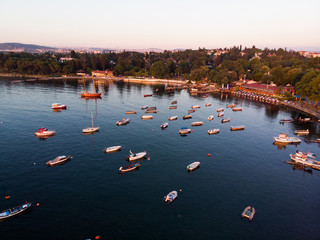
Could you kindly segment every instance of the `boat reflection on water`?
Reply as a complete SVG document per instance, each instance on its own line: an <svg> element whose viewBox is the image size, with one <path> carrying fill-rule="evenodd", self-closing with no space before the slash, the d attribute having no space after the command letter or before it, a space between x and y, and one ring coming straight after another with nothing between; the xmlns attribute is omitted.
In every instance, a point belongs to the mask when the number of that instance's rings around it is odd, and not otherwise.
<svg viewBox="0 0 320 240"><path fill-rule="evenodd" d="M38 139L43 141L47 139L55 136L56 135L51 135L49 136L36 136Z"/></svg>
<svg viewBox="0 0 320 240"><path fill-rule="evenodd" d="M295 145L296 148L300 143L286 143L278 142L274 142L273 145L276 145L279 150L286 149L287 146L290 145Z"/></svg>

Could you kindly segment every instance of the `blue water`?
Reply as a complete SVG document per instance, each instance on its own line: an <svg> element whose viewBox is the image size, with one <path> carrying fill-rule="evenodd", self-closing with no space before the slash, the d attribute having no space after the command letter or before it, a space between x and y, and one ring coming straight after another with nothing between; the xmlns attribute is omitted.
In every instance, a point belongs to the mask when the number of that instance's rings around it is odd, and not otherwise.
<svg viewBox="0 0 320 240"><path fill-rule="evenodd" d="M119 83L109 83L98 88L104 92L101 99L93 100L81 99L78 93L84 89L81 81L41 81L12 83L8 80L1 80L0 85L0 183L0 209L7 209L28 201L34 202L34 206L31 212L0 223L1 240L12 239L93 239L98 235L103 239L293 239L320 239L319 221L320 217L320 172L295 169L283 161L289 161L289 154L297 150L312 152L320 156L320 144L308 142L320 137L320 124L316 122L305 124L294 123L278 124L281 118L299 118L299 114L273 105L260 103L226 95L211 95L207 98L190 96L186 89L170 94L164 91L164 85L150 85ZM292 136L295 129L310 129L310 135L301 136L302 143L298 145L273 146L273 137L284 131ZM118 168L129 164L126 160L130 149L136 152L147 150L151 160L140 161L141 166L139 170L119 175ZM235 103L243 108L243 112L233 112L225 107L225 117L231 117L231 122L222 124L214 111L231 103ZM74 158L66 164L49 168L44 163L62 154L71 154ZM57 131L56 136L40 141L34 134L40 126ZM144 112L139 108L145 105L156 106L159 111L152 120L140 120ZM252 222L239 218L243 210L248 205L255 206L256 214ZM91 135L82 135L82 129L91 126L91 111L95 126L101 126L100 132ZM164 204L163 197L172 190L178 190L178 198L171 204ZM56 102L67 104L68 110L53 113L50 105ZM106 146L123 145L121 152L107 154L102 151ZM188 121L181 119L193 105L202 105ZM201 161L200 168L189 174L185 166L195 161ZM194 131L184 138L177 133L181 127L190 127ZM179 120L170 122L167 129L161 130L160 125L176 114ZM123 118L131 118L129 125L119 127L114 123ZM245 125L245 131L230 132L231 125ZM206 130L219 127L220 133L216 135L208 135ZM203 126L191 127L192 121L205 121ZM169 110L172 100L178 100L177 109ZM137 110L137 115L125 115L128 110ZM210 123L207 118L211 113L216 117ZM144 98L143 94L153 93L153 97ZM205 107L206 102L211 102L213 106ZM92 84L87 85L92 90Z"/></svg>

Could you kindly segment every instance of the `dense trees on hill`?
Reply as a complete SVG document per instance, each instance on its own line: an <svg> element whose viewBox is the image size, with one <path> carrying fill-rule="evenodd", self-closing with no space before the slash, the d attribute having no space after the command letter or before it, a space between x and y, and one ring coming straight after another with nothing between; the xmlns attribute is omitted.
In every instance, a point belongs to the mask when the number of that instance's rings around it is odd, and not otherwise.
<svg viewBox="0 0 320 240"><path fill-rule="evenodd" d="M136 52L109 53L99 54L80 54L73 51L68 55L47 53L41 54L17 53L0 53L0 72L4 73L8 73L48 75L52 76L65 74L70 75L75 74L79 70L83 70L89 74L94 70L101 70L108 69L113 70L115 75L120 76L134 76L147 77L153 76L159 78L174 78L201 81L215 82L219 84L227 84L240 79L251 79L267 83L273 82L279 85L285 85L290 84L296 86L297 93L303 96L309 96L311 100L319 99L319 80L320 58L314 58L308 59L293 51L289 51L282 49L258 49L254 47L244 49L240 46L222 50L209 51L205 49L179 51L179 52L164 51L163 53L150 52L145 54ZM72 58L72 60L63 60L67 57Z"/></svg>

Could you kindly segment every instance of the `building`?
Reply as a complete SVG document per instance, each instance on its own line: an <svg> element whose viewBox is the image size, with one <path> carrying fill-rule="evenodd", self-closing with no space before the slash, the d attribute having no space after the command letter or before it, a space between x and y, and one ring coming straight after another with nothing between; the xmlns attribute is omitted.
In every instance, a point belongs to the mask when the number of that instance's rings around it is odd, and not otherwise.
<svg viewBox="0 0 320 240"><path fill-rule="evenodd" d="M100 70L95 70L93 71L92 72L92 76L95 77L113 77L113 71L107 70L102 71Z"/></svg>

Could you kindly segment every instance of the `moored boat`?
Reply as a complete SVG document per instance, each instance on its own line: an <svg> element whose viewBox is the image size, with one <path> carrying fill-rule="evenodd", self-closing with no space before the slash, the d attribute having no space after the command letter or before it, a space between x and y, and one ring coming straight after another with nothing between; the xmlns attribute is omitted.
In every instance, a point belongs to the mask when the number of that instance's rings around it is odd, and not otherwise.
<svg viewBox="0 0 320 240"><path fill-rule="evenodd" d="M144 94L144 97L150 97L154 94Z"/></svg>
<svg viewBox="0 0 320 240"><path fill-rule="evenodd" d="M67 107L67 106L60 103L53 103L52 105L52 109L66 109Z"/></svg>
<svg viewBox="0 0 320 240"><path fill-rule="evenodd" d="M7 219L21 214L25 212L29 209L31 208L32 204L31 202L26 202L26 203L9 209L3 210L0 213L0 221L2 221Z"/></svg>
<svg viewBox="0 0 320 240"><path fill-rule="evenodd" d="M135 164L131 164L127 166L121 167L119 168L119 172L122 173L123 173L127 172L132 171L139 168L141 165L138 163L133 163Z"/></svg>
<svg viewBox="0 0 320 240"><path fill-rule="evenodd" d="M185 135L192 132L192 130L186 127L184 127L180 129L179 132L180 135Z"/></svg>
<svg viewBox="0 0 320 240"><path fill-rule="evenodd" d="M172 116L167 119L170 121L178 120L176 119L179 117L176 116Z"/></svg>
<svg viewBox="0 0 320 240"><path fill-rule="evenodd" d="M200 108L200 105L193 105L191 108L193 109Z"/></svg>
<svg viewBox="0 0 320 240"><path fill-rule="evenodd" d="M63 164L72 159L73 158L69 155L65 156L66 155L63 155L59 156L54 159L47 162L45 163L49 166L52 166L59 165Z"/></svg>
<svg viewBox="0 0 320 240"><path fill-rule="evenodd" d="M218 112L223 112L225 110L222 108L220 108L215 110Z"/></svg>
<svg viewBox="0 0 320 240"><path fill-rule="evenodd" d="M163 129L167 128L168 127L168 123L166 122L162 124L159 126Z"/></svg>
<svg viewBox="0 0 320 240"><path fill-rule="evenodd" d="M142 115L141 118L143 120L148 120L153 119L153 116L151 115Z"/></svg>
<svg viewBox="0 0 320 240"><path fill-rule="evenodd" d="M205 105L206 107L211 106L211 103L206 103Z"/></svg>
<svg viewBox="0 0 320 240"><path fill-rule="evenodd" d="M168 203L171 203L176 199L178 195L177 191L172 191L165 196L164 197L164 201Z"/></svg>
<svg viewBox="0 0 320 240"><path fill-rule="evenodd" d="M169 109L177 109L177 106L169 106Z"/></svg>
<svg viewBox="0 0 320 240"><path fill-rule="evenodd" d="M127 111L124 113L129 114L137 114L137 111Z"/></svg>
<svg viewBox="0 0 320 240"><path fill-rule="evenodd" d="M274 139L276 142L287 143L299 143L302 141L299 138L295 137L290 137L286 134L282 133L280 133L278 137L274 137Z"/></svg>
<svg viewBox="0 0 320 240"><path fill-rule="evenodd" d="M251 222L252 221L255 214L255 209L253 207L249 206L245 208L241 215L242 218L249 218L247 219Z"/></svg>
<svg viewBox="0 0 320 240"><path fill-rule="evenodd" d="M221 117L224 116L224 112L221 112L217 114L217 117Z"/></svg>
<svg viewBox="0 0 320 240"><path fill-rule="evenodd" d="M226 123L231 121L231 119L229 118L225 118L221 120L221 123Z"/></svg>
<svg viewBox="0 0 320 240"><path fill-rule="evenodd" d="M89 127L82 130L83 133L86 134L93 133L99 131L100 127L93 127L93 116L91 111L92 125L92 127Z"/></svg>
<svg viewBox="0 0 320 240"><path fill-rule="evenodd" d="M242 108L240 107L233 107L232 110L235 111L242 111Z"/></svg>
<svg viewBox="0 0 320 240"><path fill-rule="evenodd" d="M145 110L145 113L157 113L157 111L158 110L154 109L147 110L149 109Z"/></svg>
<svg viewBox="0 0 320 240"><path fill-rule="evenodd" d="M144 110L148 108L148 105L146 105L140 108L143 110Z"/></svg>
<svg viewBox="0 0 320 240"><path fill-rule="evenodd" d="M137 153L133 153L130 149L129 153L130 151L130 155L128 156L128 160L131 161L139 160L140 159L145 157L147 153L146 151L141 152Z"/></svg>
<svg viewBox="0 0 320 240"><path fill-rule="evenodd" d="M188 110L188 112L189 114L195 112L197 110L193 109L190 109L192 110Z"/></svg>
<svg viewBox="0 0 320 240"><path fill-rule="evenodd" d="M209 121L212 121L214 119L214 115L210 115L208 118Z"/></svg>
<svg viewBox="0 0 320 240"><path fill-rule="evenodd" d="M145 110L156 110L158 108L155 106L153 107L149 107Z"/></svg>
<svg viewBox="0 0 320 240"><path fill-rule="evenodd" d="M297 150L295 154L289 154L292 161L293 162L296 164L301 165L305 167L312 168L318 170L320 170L320 161L316 161L315 158L316 157L315 154L311 153L304 153Z"/></svg>
<svg viewBox="0 0 320 240"><path fill-rule="evenodd" d="M126 118L123 119L116 122L116 123L118 126L123 125L125 125L129 123L130 121L130 119L124 119Z"/></svg>
<svg viewBox="0 0 320 240"><path fill-rule="evenodd" d="M301 135L305 135L309 134L309 129L305 130L295 130L295 134Z"/></svg>
<svg viewBox="0 0 320 240"><path fill-rule="evenodd" d="M205 123L201 121L196 121L198 122L192 122L191 125L194 126L201 126Z"/></svg>
<svg viewBox="0 0 320 240"><path fill-rule="evenodd" d="M183 117L184 121L186 119L191 119L192 117L192 115L184 115Z"/></svg>
<svg viewBox="0 0 320 240"><path fill-rule="evenodd" d="M187 170L190 171L192 171L196 169L200 166L200 162L194 162L192 163L187 166Z"/></svg>
<svg viewBox="0 0 320 240"><path fill-rule="evenodd" d="M104 148L104 152L109 153L113 152L120 151L122 146L112 146L110 147Z"/></svg>
<svg viewBox="0 0 320 240"><path fill-rule="evenodd" d="M232 131L244 130L245 128L245 126L231 126L230 129Z"/></svg>
<svg viewBox="0 0 320 240"><path fill-rule="evenodd" d="M209 130L208 131L209 136L210 135L217 134L220 132L220 129L211 129Z"/></svg>
<svg viewBox="0 0 320 240"><path fill-rule="evenodd" d="M36 136L39 137L43 137L52 136L56 134L56 131L50 130L46 129L48 128L42 127L38 129L35 133Z"/></svg>
<svg viewBox="0 0 320 240"><path fill-rule="evenodd" d="M229 108L233 108L237 105L233 104L229 104L225 107Z"/></svg>
<svg viewBox="0 0 320 240"><path fill-rule="evenodd" d="M278 122L283 123L289 123L293 122L293 119L282 119Z"/></svg>
<svg viewBox="0 0 320 240"><path fill-rule="evenodd" d="M171 102L172 106L174 104L177 104L177 100L175 100Z"/></svg>

